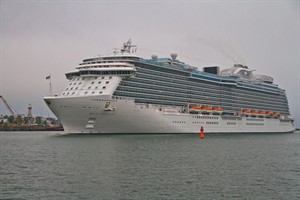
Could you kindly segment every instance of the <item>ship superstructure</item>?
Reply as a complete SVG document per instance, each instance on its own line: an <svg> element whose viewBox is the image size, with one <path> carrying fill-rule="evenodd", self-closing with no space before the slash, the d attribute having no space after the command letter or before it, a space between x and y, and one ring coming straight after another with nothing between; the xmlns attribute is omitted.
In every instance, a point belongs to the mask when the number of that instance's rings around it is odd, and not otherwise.
<svg viewBox="0 0 300 200"><path fill-rule="evenodd" d="M66 133L198 133L202 125L207 132L290 132L294 130L293 121L290 115L287 97L284 90L273 83L273 78L265 75L256 75L246 66L236 64L232 67L221 71L218 66L206 67L201 71L196 68L178 60L176 54L172 53L170 58L158 58L155 54L148 60L132 54L136 51L136 46L131 44L129 39L120 50L116 50L112 55L85 59L72 71L66 73L66 78L70 81L61 95L53 97L45 97L45 101L53 112L61 121Z"/></svg>

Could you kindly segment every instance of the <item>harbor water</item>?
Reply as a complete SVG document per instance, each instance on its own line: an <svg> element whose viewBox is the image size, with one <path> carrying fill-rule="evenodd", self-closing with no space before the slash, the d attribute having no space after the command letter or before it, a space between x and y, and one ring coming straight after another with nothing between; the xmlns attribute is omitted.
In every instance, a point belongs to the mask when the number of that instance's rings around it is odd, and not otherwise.
<svg viewBox="0 0 300 200"><path fill-rule="evenodd" d="M0 132L0 199L41 199L45 200L58 199L82 200L87 199L216 199L300 199L300 132L281 134L225 134L205 135L205 139L200 139L198 135L193 134L165 135L70 135L64 136L57 132Z"/></svg>

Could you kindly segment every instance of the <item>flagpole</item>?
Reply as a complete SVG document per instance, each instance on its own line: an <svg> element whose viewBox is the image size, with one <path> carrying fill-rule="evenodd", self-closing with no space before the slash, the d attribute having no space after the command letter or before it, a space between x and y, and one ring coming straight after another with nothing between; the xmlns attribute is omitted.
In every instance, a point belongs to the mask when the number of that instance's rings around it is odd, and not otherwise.
<svg viewBox="0 0 300 200"><path fill-rule="evenodd" d="M45 78L48 79L49 79L49 96L52 96L52 89L51 76L51 72L50 75Z"/></svg>
<svg viewBox="0 0 300 200"><path fill-rule="evenodd" d="M50 96L52 96L52 88L51 77L51 73L50 76L49 83L50 81L49 85L50 89L49 87Z"/></svg>

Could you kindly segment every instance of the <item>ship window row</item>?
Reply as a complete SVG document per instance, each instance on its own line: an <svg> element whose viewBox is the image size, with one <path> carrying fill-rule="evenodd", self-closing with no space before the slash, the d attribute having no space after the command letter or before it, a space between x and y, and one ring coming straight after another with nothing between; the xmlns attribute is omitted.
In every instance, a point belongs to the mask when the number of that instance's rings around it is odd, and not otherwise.
<svg viewBox="0 0 300 200"><path fill-rule="evenodd" d="M218 117L208 116L193 116L193 118L202 119L216 119L217 121Z"/></svg>
<svg viewBox="0 0 300 200"><path fill-rule="evenodd" d="M87 79L84 77L82 78L75 78L71 80L70 79L70 84L68 85L72 85L73 82L73 86L74 84L75 86L77 82L74 82L75 81L79 81ZM96 77L93 78L96 79L104 79L108 76L104 76L100 77L96 76ZM112 79L112 76L107 77L110 79ZM79 83L77 84L81 84L81 82L78 82Z"/></svg>
<svg viewBox="0 0 300 200"><path fill-rule="evenodd" d="M232 99L233 96L237 98L235 99L240 99L240 98L245 100L252 99L253 97L253 95L248 98L239 97L240 94L233 94L225 95L218 93L214 93L214 95L208 93L204 93L193 91L176 89L172 87L165 87L157 85L151 85L143 83L136 83L134 84L127 81L126 84L124 81L121 86L121 87L125 85L125 86L130 85L131 87L135 87L149 89L147 88L155 89L163 91L168 91L180 93L185 94L187 93L192 94L207 95L212 96L216 96L223 99L226 98ZM256 98L258 102L266 103L270 103L270 101L274 102L274 98L275 98L279 99L274 103L276 104L277 102L279 106L281 101L282 105L286 103L286 100L280 100L280 97L277 97L269 98L266 100L260 100L261 95L258 95Z"/></svg>
<svg viewBox="0 0 300 200"><path fill-rule="evenodd" d="M242 87L249 87L250 89L254 89L259 91L275 93L278 93L278 88L274 86L272 87L265 87L265 85L261 84L258 86L251 85L246 83L240 83L238 84ZM152 70L149 70L147 74L147 75L152 74L157 77L157 74L149 72L150 71ZM165 77L159 76L158 75L158 80L165 79L165 78ZM170 79L173 79L175 78L169 75L167 76L172 78ZM207 84L208 87L212 85L211 84L209 85ZM144 73L136 73L138 74L142 74ZM178 80L177 80L175 81L182 82ZM219 80L221 80L220 77ZM207 76L202 76L205 77ZM166 78L167 79L168 79L170 78ZM224 82L223 79L222 81ZM231 82L233 81L228 81ZM137 71L139 72L139 70ZM154 71L153 69L152 71Z"/></svg>
<svg viewBox="0 0 300 200"><path fill-rule="evenodd" d="M150 74L162 77L169 77L175 79L173 78L179 79L186 80L187 76L179 75L175 74L171 74L167 72L163 72L155 70L153 70L137 67L137 72L143 73L146 74Z"/></svg>
<svg viewBox="0 0 300 200"><path fill-rule="evenodd" d="M193 95L191 91L191 93L186 93L189 91L185 90L186 91L182 90L170 89L163 88L159 86L153 87L155 86L150 86L146 87L142 86L128 86L120 85L118 88L118 89L126 91L129 89L129 90L136 91L132 89L135 89L140 91L144 91L142 89L148 90L157 91L157 93L164 93L173 92L175 93L170 95L185 97L201 98L204 96L215 97L221 99L223 100L221 101L227 101L224 99L228 99L231 102L236 103L234 102L238 102L241 100L248 102L250 99L252 103L253 102L252 100L253 96L250 97L252 98L244 98L240 97L237 95L233 94L224 96L223 94L219 94L213 93L215 94L204 93L200 93L199 91L199 95ZM273 103L274 98L272 99L268 99L268 101L262 100L259 99L259 96L258 95L256 102L261 103L266 103L268 104L272 102L274 106L275 105L279 105L287 103L285 102L287 101L279 101L279 100ZM233 101L232 97L235 97Z"/></svg>
<svg viewBox="0 0 300 200"><path fill-rule="evenodd" d="M264 125L264 123L246 123L246 125Z"/></svg>
<svg viewBox="0 0 300 200"><path fill-rule="evenodd" d="M179 102L169 101L153 99L141 98L136 97L132 97L130 98L134 98L136 103L147 104L167 105L170 106L187 106L186 102ZM233 112L238 112L242 109L241 108L237 108L235 107L234 109L231 107L222 106L223 108L229 112L235 113ZM120 93L120 94L118 95L123 96L128 98L128 96L129 95ZM289 114L289 112L283 113L285 112L280 112L283 114ZM236 118L239 120L241 120L241 118ZM193 102L196 103L200 103L198 102ZM223 113L225 114L224 111Z"/></svg>
<svg viewBox="0 0 300 200"><path fill-rule="evenodd" d="M85 95L90 94L101 94L104 92L102 91L98 91L100 92L96 91L94 91L88 92L90 91L85 91L84 93ZM75 94L75 92L70 93L72 92L65 92L61 95L67 96L71 95L75 95ZM76 94L76 95L80 95L81 94Z"/></svg>
<svg viewBox="0 0 300 200"><path fill-rule="evenodd" d="M282 97L286 95L271 94L266 93L262 92L255 92L251 90L247 89L243 88L245 89L240 88L236 88L236 91L242 94L243 96L243 94L254 95L261 94L267 98L269 97L272 98L275 96L282 96Z"/></svg>
<svg viewBox="0 0 300 200"><path fill-rule="evenodd" d="M255 88L259 90L261 90L265 88L266 88L270 91L273 91L278 92L278 87L266 87L261 83L259 83L255 85L243 82L238 82L238 86L245 87Z"/></svg>
<svg viewBox="0 0 300 200"><path fill-rule="evenodd" d="M143 64L139 64L136 66L148 69L156 70L157 72L157 70L163 72L169 73L170 74L174 74L186 76L187 75L191 73L186 71L185 71L181 69L177 69L173 67L175 66L168 66L154 65L150 66L152 65Z"/></svg>
<svg viewBox="0 0 300 200"><path fill-rule="evenodd" d="M264 119L258 119L246 118L246 121L264 121Z"/></svg>
<svg viewBox="0 0 300 200"><path fill-rule="evenodd" d="M149 99L150 101L154 99L166 100L168 101L175 102L173 101L183 104L188 102L193 103L198 103L210 105L216 105L220 104L220 102L216 101L217 102L198 100L193 101L190 99L186 99L175 97L169 98L171 97L166 96L158 95L155 96L150 94L143 94L132 92L120 92L116 91L115 93L119 95L121 94L125 96L135 97L136 98L140 98ZM263 106L258 105L257 104L256 109L268 110L284 112L288 112L289 111L279 109L278 107L270 107L266 105L261 105ZM234 107L232 106L234 105L230 104L221 103L221 105L224 109L228 107L229 108ZM233 108L233 110L240 111L242 108L249 107L249 104L244 104L244 106L242 107L236 107L236 109Z"/></svg>
<svg viewBox="0 0 300 200"><path fill-rule="evenodd" d="M246 103L245 101L244 106L245 104L247 108L252 105L258 109L265 109L270 104L267 104L261 105L255 102L255 103L252 101L247 101ZM147 93L145 91L133 90L127 90L129 92L133 93L137 93L142 95L144 94L148 94L162 96L167 96L169 95L164 95L167 93L160 94L162 93L155 92L151 92L147 91ZM243 103L242 102L238 103L237 101L234 102L232 100L230 101L222 100L219 98L213 98L209 97L211 98L206 98L206 101L207 100L211 99L210 102L214 104L218 104L220 102L224 103L225 102L233 102L233 103L232 104L239 105L237 104L242 104L243 105ZM193 98L190 97L192 96L188 96L189 100L200 100L201 98L201 97L197 99ZM175 94L170 97L172 98L177 98L174 96L177 96L178 98L178 95L175 95ZM276 106L275 107L272 103L271 105L276 108L280 107L280 105ZM202 100L205 100L205 99L202 98ZM126 90L122 90L122 91L126 91ZM184 100L182 101L186 101L188 100ZM242 107L240 108L244 108L246 107ZM227 105L231 105L231 104L229 104ZM183 98L182 96L181 99ZM180 98L180 95L179 97Z"/></svg>
<svg viewBox="0 0 300 200"><path fill-rule="evenodd" d="M110 75L123 75L134 74L134 71L128 70L121 70L105 71L98 71L89 70L85 71L80 71L80 74L83 75L108 75L112 74Z"/></svg>
<svg viewBox="0 0 300 200"><path fill-rule="evenodd" d="M224 95L211 94L207 95L206 93L200 94L203 96L190 95L186 95L186 93L182 93L182 95L178 95L179 92L178 91L172 95L181 96L185 95L187 97L202 98L206 96L220 98L220 100L222 99L226 99ZM274 105L276 104L280 105L280 102L276 102L274 103L273 102L274 97L272 100L268 101L263 101L256 98L258 103L259 102L268 104L273 103L273 106ZM231 99L235 99L234 96L228 96L229 101L233 102L234 103L240 102L242 103L243 101L239 99L240 100L233 100ZM254 101L249 100L254 97L252 97L248 99L245 99L244 103L248 103L252 104L250 103ZM159 93L165 93L164 91L160 91L156 90L158 94ZM147 87L155 88L157 87L149 86ZM119 88L122 88L122 86L119 86ZM154 94L155 94L155 92L151 92ZM182 89L181 92L184 92ZM140 86L139 88L141 88Z"/></svg>
<svg viewBox="0 0 300 200"><path fill-rule="evenodd" d="M86 70L88 71L84 71L68 73L65 74L67 79L73 79L73 77L77 77L83 75L131 75L135 74L135 71L129 70L114 70L102 71L90 70ZM81 79L84 80L84 78Z"/></svg>
<svg viewBox="0 0 300 200"><path fill-rule="evenodd" d="M216 95L211 95L208 97L207 96L205 93L201 94L201 96L197 95L193 95L186 93L181 92L177 92L169 90L157 90L153 88L149 89L149 88L138 87L130 86L119 86L118 89L119 90L133 92L145 93L156 94L162 94L170 96L182 97L191 98L206 98L213 97L219 98L219 95L215 94Z"/></svg>
<svg viewBox="0 0 300 200"><path fill-rule="evenodd" d="M259 86L255 86L245 83L239 83L242 87L247 86L245 87L250 87L250 89L254 89L259 91L263 90L263 92L270 92L274 93L272 92L278 93L278 87L271 85L273 86L269 86L265 84L261 84L261 82ZM163 77L159 74L156 75L159 75L159 78ZM168 76L171 77L169 74L168 72ZM264 89L264 87L266 88L268 89ZM208 83L207 86L209 87ZM150 69L149 71L151 71ZM154 71L153 69L152 71ZM149 74L148 72L147 74ZM211 87L211 84L210 85Z"/></svg>
<svg viewBox="0 0 300 200"><path fill-rule="evenodd" d="M219 123L217 122L206 122L206 124L211 125L215 125Z"/></svg>
<svg viewBox="0 0 300 200"><path fill-rule="evenodd" d="M154 84L158 83L158 85L165 86L175 86L179 88L186 89L184 90L189 89L194 89L194 91L200 90L204 90L205 91L209 90L209 88L205 88L205 89L202 87L195 87L190 85L186 86L188 85L185 86L177 84L177 80L176 83L165 82L159 81L154 82L153 80L150 80L136 77L129 80L131 81L144 82L152 84ZM224 93L224 94L227 93L223 90L218 89L214 91L219 92L220 92L220 91ZM262 94L264 95L260 95L257 97L264 98L265 94L265 93ZM274 99L274 95L273 94L271 98ZM258 95L257 93L256 91L256 95ZM251 97L253 97L252 95ZM191 85L191 82L190 83Z"/></svg>
<svg viewBox="0 0 300 200"><path fill-rule="evenodd" d="M191 122L194 124L204 124L204 122L198 122L200 121L196 122Z"/></svg>
<svg viewBox="0 0 300 200"><path fill-rule="evenodd" d="M206 89L211 89L220 90L220 87L216 85L207 85L204 87L203 87L204 85L202 84L195 84L194 82L187 80L180 80L172 78L168 78L160 77L155 76L146 74L138 74L137 72L136 78L140 78L148 80L154 80L156 81L169 83L170 82L175 82L178 86L180 83L180 85L188 87L193 87L197 86L197 85L202 87ZM223 87L222 88L223 90Z"/></svg>
<svg viewBox="0 0 300 200"><path fill-rule="evenodd" d="M223 120L232 120L233 121L240 120L240 118L232 117L222 117Z"/></svg>
<svg viewBox="0 0 300 200"><path fill-rule="evenodd" d="M184 121L173 121L173 123L187 123Z"/></svg>
<svg viewBox="0 0 300 200"><path fill-rule="evenodd" d="M236 123L234 122L227 122L227 125L236 125Z"/></svg>
<svg viewBox="0 0 300 200"><path fill-rule="evenodd" d="M71 87L72 88L66 88L65 92L66 91L69 91L67 90L72 91L74 88L75 91L78 90L87 90L83 88L78 89L78 87L75 88ZM97 89L100 87L96 86L94 88L91 86L90 85L87 89L89 90L93 89ZM105 89L106 87L107 86L103 86L102 89ZM106 84L108 84L107 82Z"/></svg>
<svg viewBox="0 0 300 200"><path fill-rule="evenodd" d="M268 93L265 92L267 91L255 90L247 88L242 88L235 86L227 86L229 85L225 86L220 84L218 86L223 88L224 87L229 87L236 90L237 89L241 90L245 91L243 90L247 90L251 93L255 93L254 94L258 92L263 92L265 96L266 95L273 95L274 93L277 94L279 93L279 89L277 89L275 93L273 90L268 92L270 92L270 94ZM194 79L194 83L197 82L201 84L202 85L204 85L203 81L202 81L199 79Z"/></svg>
<svg viewBox="0 0 300 200"><path fill-rule="evenodd" d="M176 80L176 82L168 82L156 81L142 78L138 77L136 77L128 80L127 81L133 82L144 83L152 85L163 86L177 88L186 90L188 89L196 91L198 90L203 91L208 91L208 88L200 87L191 86L191 82L187 85L178 84ZM221 91L216 90L216 94L218 91L218 93Z"/></svg>

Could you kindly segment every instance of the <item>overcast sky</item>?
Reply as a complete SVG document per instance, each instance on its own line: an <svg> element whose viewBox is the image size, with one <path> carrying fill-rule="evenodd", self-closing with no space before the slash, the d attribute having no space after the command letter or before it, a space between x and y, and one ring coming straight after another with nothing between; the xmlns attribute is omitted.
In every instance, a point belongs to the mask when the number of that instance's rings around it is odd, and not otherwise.
<svg viewBox="0 0 300 200"><path fill-rule="evenodd" d="M28 104L32 103L34 115L53 116L43 101L43 97L49 94L49 82L44 78L51 73L54 94L60 94L67 84L64 73L71 70L85 58L111 53L115 47L119 47L130 38L138 47L137 55L150 58L152 53L156 53L160 57L169 57L171 52L176 52L179 59L202 70L204 66L218 65L223 69L229 67L238 62L247 65L258 74L264 74L272 76L276 84L286 90L291 112L296 121L298 128L300 123L300 100L299 93L300 89L299 36L299 1L165 1L143 2L133 1L29 1L0 0L1 4L1 41L0 92L18 113L26 113ZM0 102L0 114L9 114L2 102Z"/></svg>

